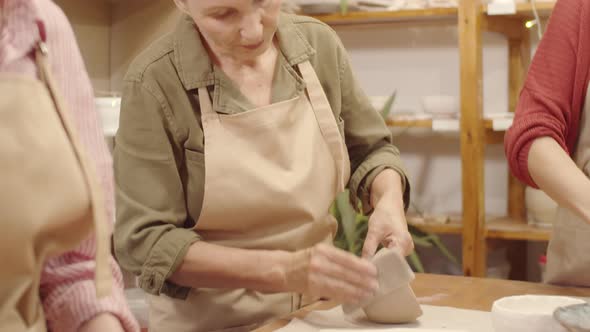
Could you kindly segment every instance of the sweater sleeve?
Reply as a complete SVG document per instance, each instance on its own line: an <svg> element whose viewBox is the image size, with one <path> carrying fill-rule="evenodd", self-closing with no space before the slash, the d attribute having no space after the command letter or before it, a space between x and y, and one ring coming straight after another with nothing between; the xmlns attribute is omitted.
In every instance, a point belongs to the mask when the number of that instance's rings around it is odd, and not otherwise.
<svg viewBox="0 0 590 332"><path fill-rule="evenodd" d="M505 141L505 150L511 170L515 176L528 185L537 187L528 170L528 156L532 143L539 137L550 137L557 141L570 156L574 150L579 130L579 121L586 93L590 56L590 3L585 0L558 0L554 9L544 36L539 45L533 60L519 100L513 125L507 133Z"/></svg>
<svg viewBox="0 0 590 332"><path fill-rule="evenodd" d="M79 247L60 256L48 260L44 266L41 278L41 297L49 328L53 331L77 331L82 324L101 313L110 313L117 317L126 331L138 331L139 327L125 302L121 272L114 259L110 258L110 266L114 279L112 294L105 298L97 299L95 291L94 278L96 244L92 235L78 246ZM112 162L95 110L92 87L72 30L67 19L63 13L51 0L38 0L39 11L47 32L47 41L50 52L51 68L66 103L76 125L80 141L91 157L98 174L105 198L107 213L111 226L114 219L114 193Z"/></svg>

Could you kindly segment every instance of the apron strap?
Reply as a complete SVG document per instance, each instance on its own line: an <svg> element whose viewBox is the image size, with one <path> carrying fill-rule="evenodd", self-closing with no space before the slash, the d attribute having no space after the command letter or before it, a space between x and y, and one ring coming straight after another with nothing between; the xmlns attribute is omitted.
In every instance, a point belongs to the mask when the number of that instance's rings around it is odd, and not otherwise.
<svg viewBox="0 0 590 332"><path fill-rule="evenodd" d="M199 101L202 120L203 122L208 121L219 121L219 117L217 113L213 109L211 98L210 98L207 86L198 89L198 95Z"/></svg>
<svg viewBox="0 0 590 332"><path fill-rule="evenodd" d="M338 193L344 190L348 181L350 174L349 164L346 160L348 157L344 141L338 129L337 122L325 93L318 77L310 62L306 61L298 65L300 71L307 86L307 93L323 136L335 161L338 175Z"/></svg>
<svg viewBox="0 0 590 332"><path fill-rule="evenodd" d="M108 219L104 210L104 199L97 180L96 173L77 138L75 128L69 118L66 108L50 70L47 58L48 54L45 43L40 42L35 52L35 56L41 80L45 83L52 98L66 133L69 138L80 165L82 171L85 177L90 196L96 238L95 269L95 284L97 297L104 297L111 294L111 290L112 276L109 265L110 251L110 238L107 226Z"/></svg>

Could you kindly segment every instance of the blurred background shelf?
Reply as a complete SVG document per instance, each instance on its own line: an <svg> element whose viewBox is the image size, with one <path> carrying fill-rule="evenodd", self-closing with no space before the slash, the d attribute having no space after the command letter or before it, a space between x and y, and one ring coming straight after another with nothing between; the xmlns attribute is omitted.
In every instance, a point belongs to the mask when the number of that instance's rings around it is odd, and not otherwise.
<svg viewBox="0 0 590 332"><path fill-rule="evenodd" d="M552 229L548 227L537 226L528 224L526 220L522 219L507 217L488 217L485 226L485 239L492 239L526 241L535 241L544 242L549 241L552 233ZM459 217L450 217L448 222L442 222L433 218L426 218L410 215L407 218L408 224L415 227L424 232L438 234L448 234L461 235L463 231L463 223Z"/></svg>
<svg viewBox="0 0 590 332"><path fill-rule="evenodd" d="M408 22L441 22L456 23L458 11L458 8L429 8L427 9L410 10L388 11L366 11L350 12L345 15L338 13L323 15L313 15L313 17L330 25L355 25L360 24L383 23Z"/></svg>
<svg viewBox="0 0 590 332"><path fill-rule="evenodd" d="M310 15L323 22L333 26L342 25L356 25L403 22L412 22L421 23L428 22L437 23L435 22L457 23L458 13L458 8L427 8L423 9L388 11L355 11L344 14L337 13L317 15ZM494 15L488 15L488 5L482 6L482 13L490 19L497 17L507 17L523 19L529 19L534 18L533 4L528 3L520 3L516 5L516 13L512 14ZM555 4L554 2L536 2L536 8L538 13L541 18L546 18L550 16Z"/></svg>
<svg viewBox="0 0 590 332"><path fill-rule="evenodd" d="M496 218L488 220L486 224L486 238L491 239L517 240L540 241L549 241L553 229L546 227L542 227L528 224L525 220L507 217L503 217L501 218Z"/></svg>
<svg viewBox="0 0 590 332"><path fill-rule="evenodd" d="M516 14L492 15L488 15L488 7L487 5L483 7L484 13L491 17L497 16L502 17L512 17L516 18L529 19L534 18L534 14L533 5L530 3L517 3L516 6ZM535 4L536 9L538 14L541 18L545 18L549 17L555 5L555 2L543 1L537 1Z"/></svg>
<svg viewBox="0 0 590 332"><path fill-rule="evenodd" d="M407 221L409 225L413 226L426 233L441 234L448 234L461 235L463 230L463 226L461 220L458 218L450 218L450 221L446 223L442 223L439 221L421 217L415 216L407 216Z"/></svg>

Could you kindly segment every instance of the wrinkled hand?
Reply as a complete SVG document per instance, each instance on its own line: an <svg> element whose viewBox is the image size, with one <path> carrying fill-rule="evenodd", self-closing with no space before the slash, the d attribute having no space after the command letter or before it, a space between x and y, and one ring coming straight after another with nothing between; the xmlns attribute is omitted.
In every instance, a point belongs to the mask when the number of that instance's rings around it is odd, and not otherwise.
<svg viewBox="0 0 590 332"><path fill-rule="evenodd" d="M373 295L378 290L377 269L373 264L344 251L325 244L319 244L311 248L292 253L286 268L286 276L287 290L318 297L324 298L343 303L358 303Z"/></svg>
<svg viewBox="0 0 590 332"><path fill-rule="evenodd" d="M102 313L91 319L85 323L80 327L79 332L100 332L104 331L115 332L124 332L122 325L116 317L109 313Z"/></svg>
<svg viewBox="0 0 590 332"><path fill-rule="evenodd" d="M368 231L363 248L362 254L363 258L371 258L375 253L380 243L387 248L399 248L401 252L404 256L408 256L413 251L414 247L413 240L409 232L403 207L396 207L395 204L389 204L385 201L376 206L368 222Z"/></svg>

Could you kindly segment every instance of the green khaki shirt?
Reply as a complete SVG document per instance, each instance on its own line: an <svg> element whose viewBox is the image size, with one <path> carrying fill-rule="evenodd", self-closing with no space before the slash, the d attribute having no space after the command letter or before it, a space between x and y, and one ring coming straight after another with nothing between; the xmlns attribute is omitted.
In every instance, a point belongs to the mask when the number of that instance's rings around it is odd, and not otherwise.
<svg viewBox="0 0 590 332"><path fill-rule="evenodd" d="M201 238L193 229L200 213L204 188L204 143L197 89L207 86L216 112L228 114L242 112L254 108L231 80L212 64L191 19L187 16L181 19L174 32L157 41L136 58L125 77L119 130L116 137L115 164L117 219L114 235L115 252L121 266L139 276L139 286L152 295L163 293L176 298L185 298L190 289L176 285L167 280L181 264L189 246ZM277 35L281 50L272 87L272 101L277 102L296 97L306 86L298 73L296 65L309 60L318 75L346 142L351 161L351 178L349 184L353 203L362 202L364 212L370 212L369 188L376 175L385 168L393 169L402 174L405 204L409 202L409 186L400 159L398 150L392 145L392 137L380 115L371 105L353 75L346 52L334 31L326 25L311 18L281 14Z"/></svg>

